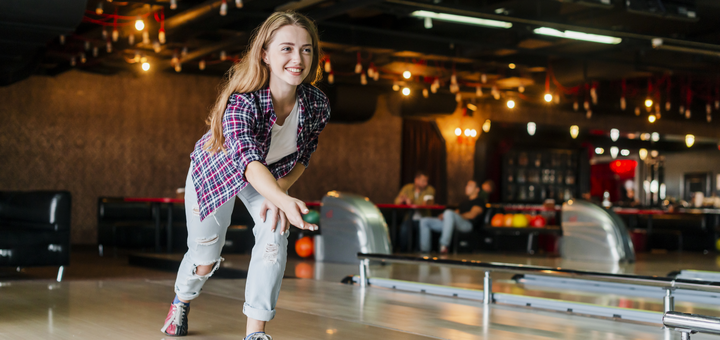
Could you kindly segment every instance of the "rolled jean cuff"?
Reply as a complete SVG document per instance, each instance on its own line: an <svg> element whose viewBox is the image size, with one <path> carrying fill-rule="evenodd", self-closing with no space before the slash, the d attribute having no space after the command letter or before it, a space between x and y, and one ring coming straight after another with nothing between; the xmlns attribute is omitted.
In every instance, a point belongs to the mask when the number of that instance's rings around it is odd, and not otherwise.
<svg viewBox="0 0 720 340"><path fill-rule="evenodd" d="M246 316L256 320L263 321L270 321L274 318L275 314L275 310L266 310L254 308L250 306L246 303L244 303L243 308L243 312Z"/></svg>

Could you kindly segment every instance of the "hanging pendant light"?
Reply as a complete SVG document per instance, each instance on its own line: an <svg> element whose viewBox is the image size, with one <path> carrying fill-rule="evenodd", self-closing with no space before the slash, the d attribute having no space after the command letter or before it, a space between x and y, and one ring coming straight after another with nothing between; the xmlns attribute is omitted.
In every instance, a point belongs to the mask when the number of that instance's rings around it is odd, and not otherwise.
<svg viewBox="0 0 720 340"><path fill-rule="evenodd" d="M528 133L530 136L534 136L534 135L536 131L536 124L533 122L529 122L527 125L527 129Z"/></svg>
<svg viewBox="0 0 720 340"><path fill-rule="evenodd" d="M573 139L576 139L579 134L579 127L576 125L572 125L570 128L570 134Z"/></svg>
<svg viewBox="0 0 720 340"><path fill-rule="evenodd" d="M687 134L685 137L685 141L688 148L692 147L694 145L695 141L695 136L691 134Z"/></svg>

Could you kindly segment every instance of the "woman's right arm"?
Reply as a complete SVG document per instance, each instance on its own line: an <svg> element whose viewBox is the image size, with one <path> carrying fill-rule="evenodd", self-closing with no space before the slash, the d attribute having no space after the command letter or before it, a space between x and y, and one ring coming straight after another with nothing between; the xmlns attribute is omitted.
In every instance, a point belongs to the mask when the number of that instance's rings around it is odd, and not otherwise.
<svg viewBox="0 0 720 340"><path fill-rule="evenodd" d="M257 161L252 161L246 168L245 176L250 184L265 198L274 204L285 213L290 223L301 229L317 230L317 225L311 224L306 222L302 219L302 215L308 213L309 211L304 202L288 195L281 189L274 177L270 172L265 165Z"/></svg>

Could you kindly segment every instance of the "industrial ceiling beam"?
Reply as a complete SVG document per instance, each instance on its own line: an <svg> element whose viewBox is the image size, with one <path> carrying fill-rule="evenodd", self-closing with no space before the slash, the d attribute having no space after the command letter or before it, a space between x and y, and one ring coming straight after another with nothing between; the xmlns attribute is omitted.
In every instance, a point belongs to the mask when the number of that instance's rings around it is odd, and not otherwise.
<svg viewBox="0 0 720 340"><path fill-rule="evenodd" d="M318 22L323 21L336 16L341 15L353 10L365 7L382 2L384 0L345 0L347 1L340 2L334 5L322 8L309 12L308 16Z"/></svg>
<svg viewBox="0 0 720 340"><path fill-rule="evenodd" d="M578 26L569 24L558 23L501 15L485 13L478 11L454 8L450 7L405 0L384 0L389 3L422 9L435 12L439 12L474 17L542 27L547 27L562 30L569 30L587 33L612 36L616 37L643 40L649 42L655 38L662 38L664 41L680 45L685 45L703 49L720 50L720 45L678 39L666 37L661 37L643 34Z"/></svg>

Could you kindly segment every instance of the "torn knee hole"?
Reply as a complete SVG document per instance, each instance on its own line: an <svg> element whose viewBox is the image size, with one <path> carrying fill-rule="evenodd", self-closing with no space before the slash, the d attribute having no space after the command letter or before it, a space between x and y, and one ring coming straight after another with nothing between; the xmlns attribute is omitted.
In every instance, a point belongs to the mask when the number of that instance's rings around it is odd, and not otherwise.
<svg viewBox="0 0 720 340"><path fill-rule="evenodd" d="M192 276L187 280L194 279L206 279L213 275L214 272L219 268L220 264L220 263L225 259L221 258L220 259L213 263L205 265L195 265L192 272ZM205 269L206 268L210 266L212 266L212 267L207 273L203 274L198 274L198 269L204 269L202 270L204 273Z"/></svg>
<svg viewBox="0 0 720 340"><path fill-rule="evenodd" d="M199 245L206 245L204 246L211 245L217 243L219 237L218 235L214 235L207 238L199 238L195 241Z"/></svg>
<svg viewBox="0 0 720 340"><path fill-rule="evenodd" d="M268 243L265 247L265 251L263 257L265 261L269 263L274 264L277 262L277 258L279 253L279 245L275 243Z"/></svg>

